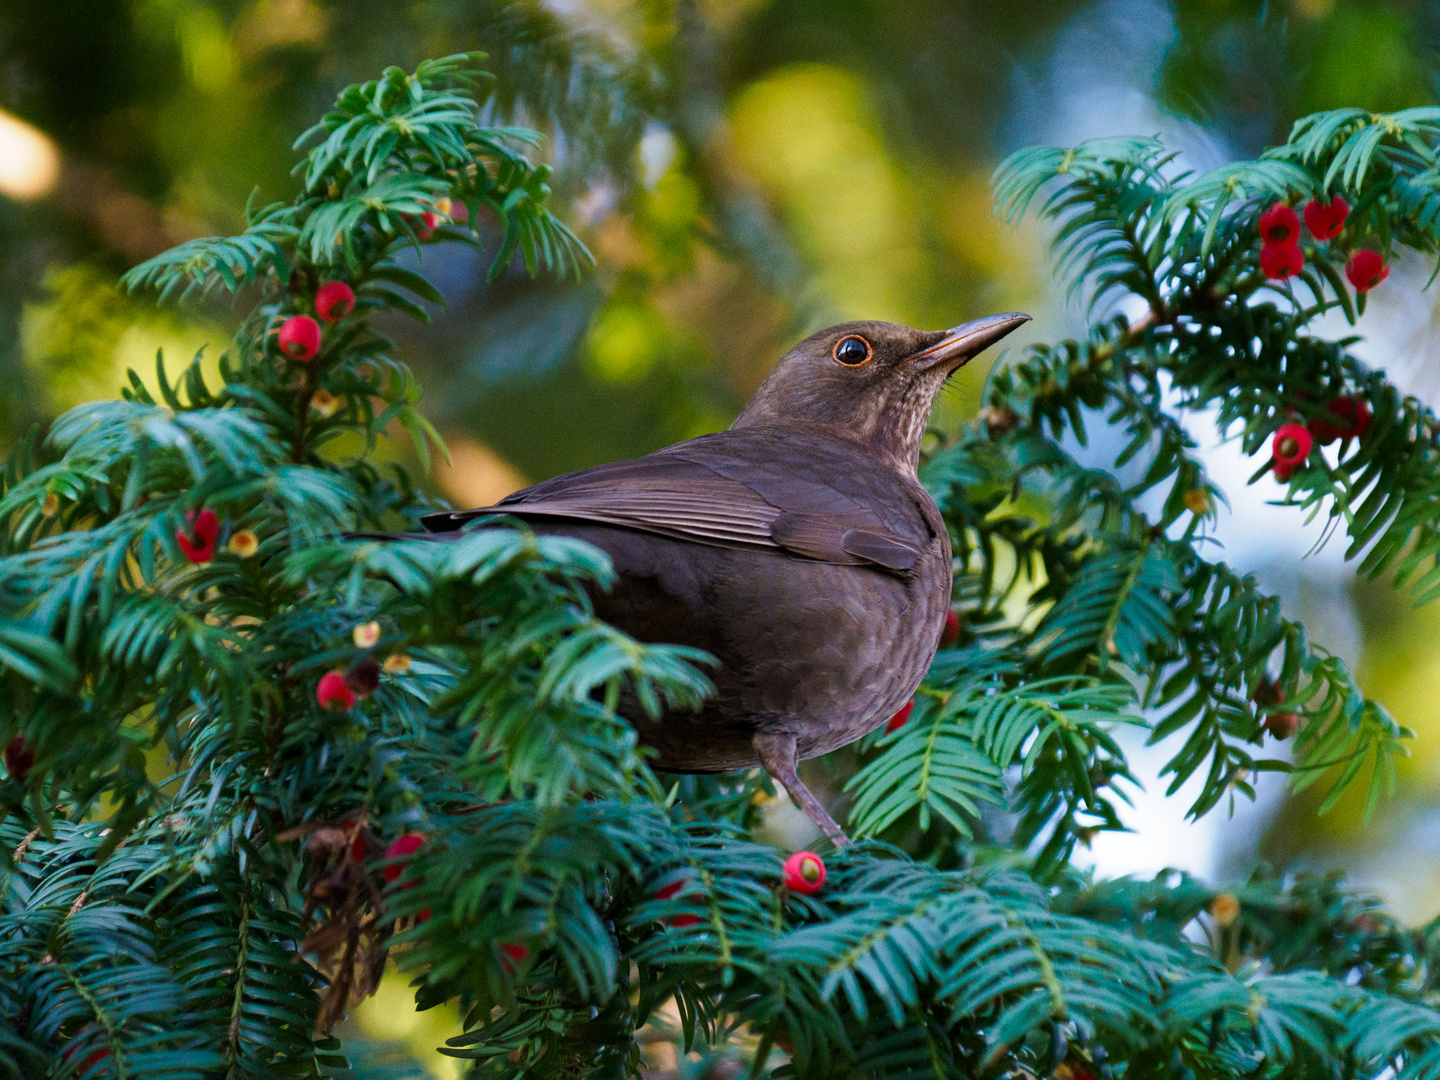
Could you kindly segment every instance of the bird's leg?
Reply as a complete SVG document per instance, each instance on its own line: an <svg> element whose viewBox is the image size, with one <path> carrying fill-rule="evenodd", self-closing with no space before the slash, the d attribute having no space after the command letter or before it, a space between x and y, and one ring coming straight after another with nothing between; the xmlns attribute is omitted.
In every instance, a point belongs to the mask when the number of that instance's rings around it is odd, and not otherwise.
<svg viewBox="0 0 1440 1080"><path fill-rule="evenodd" d="M798 751L795 735L759 732L754 736L753 743L762 766L776 780L782 785L793 799L837 847L847 846L850 841L822 804L798 776Z"/></svg>

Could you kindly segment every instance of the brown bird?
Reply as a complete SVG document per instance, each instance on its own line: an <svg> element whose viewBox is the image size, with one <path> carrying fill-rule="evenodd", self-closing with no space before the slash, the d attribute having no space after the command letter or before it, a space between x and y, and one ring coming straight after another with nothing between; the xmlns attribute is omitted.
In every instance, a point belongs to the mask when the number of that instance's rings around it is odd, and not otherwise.
<svg viewBox="0 0 1440 1080"><path fill-rule="evenodd" d="M475 518L504 514L524 519L537 533L578 537L609 553L619 578L612 590L594 596L597 615L643 642L682 644L701 648L719 659L715 693L699 711L672 711L655 719L627 710L657 769L696 774L762 765L834 842L846 843L844 833L797 774L797 763L848 744L891 717L913 694L935 655L951 596L952 562L948 531L915 471L932 404L948 375L1029 318L1015 312L982 318L946 331L927 332L885 322L850 322L813 334L781 358L729 430L688 440L644 456L559 476L511 495L493 507L429 515L421 521L430 532L452 532Z"/></svg>

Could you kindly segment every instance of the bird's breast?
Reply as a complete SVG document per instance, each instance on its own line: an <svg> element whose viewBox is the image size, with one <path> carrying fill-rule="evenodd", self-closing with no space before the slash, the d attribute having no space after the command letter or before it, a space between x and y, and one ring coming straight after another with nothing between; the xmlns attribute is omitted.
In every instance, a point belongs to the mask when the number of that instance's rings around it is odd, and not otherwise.
<svg viewBox="0 0 1440 1080"><path fill-rule="evenodd" d="M934 536L911 571L902 575L867 566L836 565L773 550L712 547L656 535L604 526L546 523L536 529L585 539L610 553L620 578L613 590L595 597L597 614L642 641L692 645L717 657L716 694L700 712L672 712L655 721L631 714L644 742L657 752L656 766L673 771L719 771L757 764L751 741L759 729L795 733L802 757L813 757L849 743L891 716L910 696L933 660L950 595L951 571L948 536Z"/></svg>

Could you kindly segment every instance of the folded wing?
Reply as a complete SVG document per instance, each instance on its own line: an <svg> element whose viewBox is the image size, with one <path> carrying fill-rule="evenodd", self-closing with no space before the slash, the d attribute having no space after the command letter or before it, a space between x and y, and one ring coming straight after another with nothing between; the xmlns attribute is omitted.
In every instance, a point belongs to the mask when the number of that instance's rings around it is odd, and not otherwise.
<svg viewBox="0 0 1440 1080"><path fill-rule="evenodd" d="M827 563L874 566L901 573L912 570L932 532L899 478L861 456L794 435L764 437L751 430L708 435L649 455L560 476L511 495L493 507L429 515L421 521L432 532L451 531L476 518L507 514L525 519L582 521L629 528L713 546L773 548Z"/></svg>

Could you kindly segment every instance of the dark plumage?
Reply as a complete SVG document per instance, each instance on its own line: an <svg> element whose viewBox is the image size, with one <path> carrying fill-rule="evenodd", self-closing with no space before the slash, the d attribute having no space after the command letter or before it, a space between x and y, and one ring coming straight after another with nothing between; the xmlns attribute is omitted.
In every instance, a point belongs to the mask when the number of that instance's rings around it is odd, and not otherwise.
<svg viewBox="0 0 1440 1080"><path fill-rule="evenodd" d="M560 476L516 493L492 507L431 515L422 522L432 532L453 531L476 518L504 513L524 519L538 532L583 538L611 555L620 580L610 592L595 596L597 614L640 640L694 645L718 657L717 693L700 712L671 712L654 721L631 717L660 770L706 773L763 764L832 839L845 840L837 825L796 774L797 761L846 745L889 718L912 695L935 654L950 598L952 571L949 537L937 509L915 476L920 445L933 401L948 374L1028 319L1007 313L934 333L882 322L850 322L810 336L781 359L729 430L692 439L643 457Z"/></svg>

